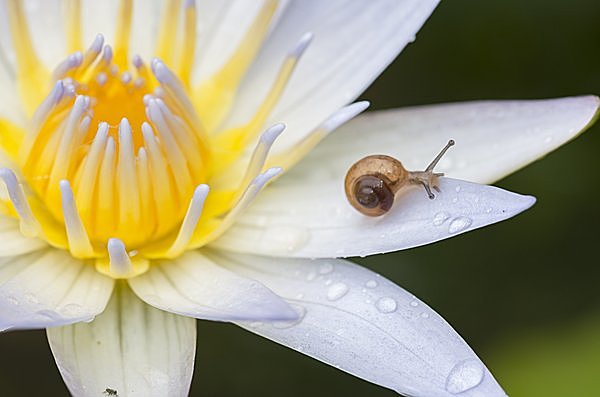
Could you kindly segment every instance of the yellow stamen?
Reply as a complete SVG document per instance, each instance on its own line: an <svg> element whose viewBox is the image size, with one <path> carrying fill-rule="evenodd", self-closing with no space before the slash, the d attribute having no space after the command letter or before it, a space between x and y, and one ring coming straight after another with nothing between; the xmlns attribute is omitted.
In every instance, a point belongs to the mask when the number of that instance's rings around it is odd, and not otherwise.
<svg viewBox="0 0 600 397"><path fill-rule="evenodd" d="M223 67L213 76L197 89L194 96L196 108L199 109L200 115L208 130L214 130L226 115L234 99L235 91L261 45L270 25L271 20L277 8L278 0L266 0L234 52Z"/></svg>
<svg viewBox="0 0 600 397"><path fill-rule="evenodd" d="M133 7L132 0L120 0L119 13L116 26L117 30L115 36L115 63L122 68L126 67L128 58L129 40L131 31Z"/></svg>
<svg viewBox="0 0 600 397"><path fill-rule="evenodd" d="M18 81L19 92L26 110L31 115L35 109L43 99L44 92L39 87L45 87L48 82L48 73L43 67L35 51L28 28L28 24L23 9L23 3L19 0L6 0L8 15L9 26L17 63Z"/></svg>
<svg viewBox="0 0 600 397"><path fill-rule="evenodd" d="M312 39L312 34L306 33L300 40L294 49L288 55L280 68L276 78L263 102L249 122L243 126L229 130L214 138L213 144L218 152L227 157L220 164L227 164L235 158L239 157L239 154L256 135L260 130L281 96L301 56L307 48Z"/></svg>
<svg viewBox="0 0 600 397"><path fill-rule="evenodd" d="M195 53L196 43L196 23L197 19L195 1L185 1L184 10L184 24L182 46L180 53L181 53L181 57L179 67L179 76L181 76L182 81L186 87L190 87L190 82Z"/></svg>
<svg viewBox="0 0 600 397"><path fill-rule="evenodd" d="M173 62L174 44L177 42L176 37L178 22L177 24L178 17L181 7L181 0L166 0L165 8L162 13L163 17L161 23L158 37L156 53L159 58L168 63Z"/></svg>
<svg viewBox="0 0 600 397"><path fill-rule="evenodd" d="M70 53L82 49L83 45L81 38L82 38L81 19L81 0L67 0L65 5L67 26L66 32L67 40L67 47Z"/></svg>

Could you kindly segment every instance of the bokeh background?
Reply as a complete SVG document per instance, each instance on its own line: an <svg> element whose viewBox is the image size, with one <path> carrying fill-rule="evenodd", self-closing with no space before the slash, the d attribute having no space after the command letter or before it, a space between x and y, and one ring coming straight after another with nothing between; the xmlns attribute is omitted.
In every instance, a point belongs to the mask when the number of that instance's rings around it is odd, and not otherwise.
<svg viewBox="0 0 600 397"><path fill-rule="evenodd" d="M502 188L538 196L538 203L529 211L509 221L425 247L357 260L414 293L443 315L472 346L512 397L600 396L600 269L598 257L598 238L600 190L600 124L556 152L497 183ZM362 97L371 100L373 109L479 99L531 99L595 93L600 95L600 2L596 0L456 0L443 2L413 42ZM191 396L394 396L393 392L365 382L228 324L199 322L197 365ZM0 396L68 396L53 362L43 330L0 334Z"/></svg>

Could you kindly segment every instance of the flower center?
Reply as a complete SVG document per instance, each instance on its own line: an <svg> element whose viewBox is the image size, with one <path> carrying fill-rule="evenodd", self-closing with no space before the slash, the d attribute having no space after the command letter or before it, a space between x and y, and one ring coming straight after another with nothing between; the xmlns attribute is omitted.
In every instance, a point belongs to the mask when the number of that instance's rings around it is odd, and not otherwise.
<svg viewBox="0 0 600 397"><path fill-rule="evenodd" d="M135 71L120 71L113 59L111 46L103 46L103 36L98 36L88 51L71 55L58 68L54 75L58 81L51 93L36 110L33 129L23 142L19 155L22 171L28 182L56 219L61 219L69 205L76 205L74 209L87 233L89 242L85 238L70 236L70 242L82 256L89 256L96 246L103 246L111 238L119 238L129 249L135 249L148 240L156 241L171 233L180 224L196 185L206 181L210 164L208 146L196 114L179 81L161 61L154 60L150 71L138 56L134 60ZM70 194L75 202L70 203Z"/></svg>
<svg viewBox="0 0 600 397"><path fill-rule="evenodd" d="M267 33L278 5L276 0L265 1L256 11L235 49L218 70L198 81L192 79L197 34L195 2L166 1L156 41L156 58L147 64L138 56L129 57L129 47L133 1L121 0L119 9L114 51L99 34L86 52L79 52L82 41L79 1L68 7L66 20L68 46L73 52L51 74L40 62L32 44L22 3L15 1L8 2L9 26L15 52L17 85L23 106L33 116L27 131L0 119L0 147L15 162L17 172L0 167L0 176L10 195L1 201L9 205L0 207L5 214L18 217L23 234L39 237L79 258L94 258L97 270L116 278L132 277L145 271L151 259L176 257L186 250L200 247L219 237L237 218L267 183L282 170L274 165L288 166L297 161L328 133L366 108L366 103L357 103L341 109L292 149L268 157L270 147L285 127L281 123L262 130L282 94L301 56L310 44L312 36L308 31L285 56L264 97L251 116L240 124L221 129L235 97L237 88ZM47 81L56 82L46 99L40 96Z"/></svg>

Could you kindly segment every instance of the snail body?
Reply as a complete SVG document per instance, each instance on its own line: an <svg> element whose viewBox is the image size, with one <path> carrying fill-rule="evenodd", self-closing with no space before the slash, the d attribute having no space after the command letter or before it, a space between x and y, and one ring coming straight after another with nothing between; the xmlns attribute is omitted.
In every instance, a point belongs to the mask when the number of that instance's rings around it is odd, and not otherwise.
<svg viewBox="0 0 600 397"><path fill-rule="evenodd" d="M365 215L374 217L383 215L389 211L393 205L396 195L403 189L417 185L422 185L426 191L430 199L435 199L432 189L439 191L437 178L444 175L440 173L434 173L433 169L448 149L455 144L452 139L447 144L424 171L408 171L399 160L387 155L370 155L354 163L347 172L345 180L345 193L351 205L360 212Z"/></svg>

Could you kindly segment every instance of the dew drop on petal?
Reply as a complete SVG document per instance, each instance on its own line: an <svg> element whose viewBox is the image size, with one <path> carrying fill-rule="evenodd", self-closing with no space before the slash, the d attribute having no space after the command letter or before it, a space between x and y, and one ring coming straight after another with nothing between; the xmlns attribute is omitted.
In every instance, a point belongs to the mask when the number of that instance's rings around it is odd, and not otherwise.
<svg viewBox="0 0 600 397"><path fill-rule="evenodd" d="M306 281L313 281L317 276L316 272L312 271L308 273L306 277Z"/></svg>
<svg viewBox="0 0 600 397"><path fill-rule="evenodd" d="M334 265L328 262L323 264L319 267L319 273L322 274L326 274L331 273L334 269Z"/></svg>
<svg viewBox="0 0 600 397"><path fill-rule="evenodd" d="M83 308L81 305L72 303L73 304L67 304L58 308L57 311L62 315L66 317L77 317L81 316L83 312Z"/></svg>
<svg viewBox="0 0 600 397"><path fill-rule="evenodd" d="M460 216L461 217L454 218L450 223L448 229L449 234L453 234L461 232L465 230L472 224L472 220L468 217Z"/></svg>
<svg viewBox="0 0 600 397"><path fill-rule="evenodd" d="M442 211L435 214L433 220L433 225L436 226L441 226L450 216L450 214L444 211Z"/></svg>
<svg viewBox="0 0 600 397"><path fill-rule="evenodd" d="M30 293L28 293L24 295L25 300L29 303L32 304L38 304L39 302L39 301L36 296Z"/></svg>
<svg viewBox="0 0 600 397"><path fill-rule="evenodd" d="M334 301L339 299L343 297L347 293L349 289L347 285L343 283L339 282L341 283L335 283L330 286L327 291L327 299L331 301Z"/></svg>
<svg viewBox="0 0 600 397"><path fill-rule="evenodd" d="M397 304L396 302L393 298L387 297L382 297L375 303L376 309L382 313L391 313L397 310Z"/></svg>
<svg viewBox="0 0 600 397"><path fill-rule="evenodd" d="M446 390L451 393L454 394L462 393L475 387L482 382L484 375L484 369L482 364L476 359L468 359L463 361L462 361L455 365L450 372L446 380Z"/></svg>
<svg viewBox="0 0 600 397"><path fill-rule="evenodd" d="M378 286L377 281L373 280L368 280L370 281L367 281L365 285L369 288L374 288Z"/></svg>
<svg viewBox="0 0 600 397"><path fill-rule="evenodd" d="M418 302L416 301L411 301L410 304L411 307L416 307L418 306Z"/></svg>

